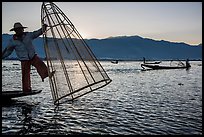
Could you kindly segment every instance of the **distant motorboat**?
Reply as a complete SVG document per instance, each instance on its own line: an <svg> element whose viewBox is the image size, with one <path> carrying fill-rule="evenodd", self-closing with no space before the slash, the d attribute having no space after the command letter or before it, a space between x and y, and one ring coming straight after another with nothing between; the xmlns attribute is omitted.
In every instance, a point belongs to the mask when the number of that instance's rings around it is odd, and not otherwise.
<svg viewBox="0 0 204 137"><path fill-rule="evenodd" d="M111 61L111 63L116 64L118 64L118 60L115 60Z"/></svg>

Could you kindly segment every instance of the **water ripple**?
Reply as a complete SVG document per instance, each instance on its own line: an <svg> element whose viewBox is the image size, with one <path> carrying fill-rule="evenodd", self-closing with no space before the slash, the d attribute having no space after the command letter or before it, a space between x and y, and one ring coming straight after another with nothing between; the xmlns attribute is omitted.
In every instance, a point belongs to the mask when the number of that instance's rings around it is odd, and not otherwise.
<svg viewBox="0 0 204 137"><path fill-rule="evenodd" d="M53 103L48 79L47 78L43 84L37 74L36 70L32 70L32 87L38 89L43 89L43 93L29 97L24 97L16 99L12 102L3 106L2 109L2 134L7 135L91 135L97 134L102 135L175 135L202 135L202 66L200 62L192 62L192 67L189 71L183 70L174 71L176 70L146 71L140 71L140 62L121 62L120 65L114 65L109 62L102 62L102 64L113 81L108 86L81 97L72 102L68 102L56 107ZM18 63L14 61L10 62L9 61L2 64L2 90L21 88L17 77L21 77L20 65L11 65Z"/></svg>

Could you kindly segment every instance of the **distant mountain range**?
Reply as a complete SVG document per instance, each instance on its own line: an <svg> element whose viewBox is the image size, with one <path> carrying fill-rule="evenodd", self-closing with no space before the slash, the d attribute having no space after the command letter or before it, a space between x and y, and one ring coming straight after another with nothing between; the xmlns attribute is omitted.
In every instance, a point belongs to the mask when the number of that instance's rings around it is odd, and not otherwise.
<svg viewBox="0 0 204 137"><path fill-rule="evenodd" d="M121 36L117 37L113 37L102 39L85 39L85 40L95 55L98 59L122 60L142 60L144 56L147 60L178 60L176 59L184 60L188 58L188 59L193 60L202 60L202 44L196 45L191 45L184 43L171 42L162 40L160 41L147 38L143 38L139 36ZM41 58L44 58L45 56L42 37L39 37L32 42L35 46L36 51ZM5 48L7 43L10 38L12 38L12 35L8 34L2 34L2 50ZM16 58L16 57L15 53L11 53L13 54L8 58Z"/></svg>

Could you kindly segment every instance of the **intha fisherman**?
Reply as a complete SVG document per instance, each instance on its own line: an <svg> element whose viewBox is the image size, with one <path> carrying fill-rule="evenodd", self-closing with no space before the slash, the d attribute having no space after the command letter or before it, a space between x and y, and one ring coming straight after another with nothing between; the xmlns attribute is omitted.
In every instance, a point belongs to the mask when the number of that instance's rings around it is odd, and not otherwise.
<svg viewBox="0 0 204 137"><path fill-rule="evenodd" d="M18 22L16 23L15 23L13 28L9 31L15 31L15 33L11 39L9 41L6 48L4 50L2 54L2 59L3 59L9 56L15 49L16 54L19 59L21 63L22 75L22 88L23 92L31 92L32 90L31 86L30 73L31 69L31 65L35 67L36 68L39 75L41 76L43 82L46 77L51 77L53 76L55 71L54 71L50 73L49 74L48 69L44 62L39 58L35 51L34 47L32 43L33 40L38 37L44 33L47 27L47 25L45 24L38 30L31 32L24 32L24 29L28 27L26 27L22 26L22 24Z"/></svg>

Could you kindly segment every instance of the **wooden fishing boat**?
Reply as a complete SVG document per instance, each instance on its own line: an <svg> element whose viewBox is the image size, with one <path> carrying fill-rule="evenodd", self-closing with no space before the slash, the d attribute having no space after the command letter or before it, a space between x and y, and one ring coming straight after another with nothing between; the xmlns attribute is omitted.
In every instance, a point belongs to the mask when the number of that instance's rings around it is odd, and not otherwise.
<svg viewBox="0 0 204 137"><path fill-rule="evenodd" d="M5 103L10 101L11 99L21 97L34 95L38 94L42 92L42 90L33 90L30 92L28 92L26 93L21 90L13 90L9 91L2 91L1 99L3 103L4 102Z"/></svg>
<svg viewBox="0 0 204 137"><path fill-rule="evenodd" d="M144 70L145 68L144 67L150 68L154 70L163 69L187 69L191 67L189 66L162 66L158 65L146 64L141 64L141 66Z"/></svg>
<svg viewBox="0 0 204 137"><path fill-rule="evenodd" d="M149 71L149 69L151 69L155 70L164 69L189 69L191 66L188 59L186 60L186 64L185 64L179 60L175 62L177 62L177 65L173 65L172 67L171 62L172 64L173 60L171 61L170 66L164 65L157 65L161 63L161 61L157 62L147 62L146 63L145 58L143 58L143 64L141 64L141 66L143 69L143 70L147 69L144 67L147 67Z"/></svg>

